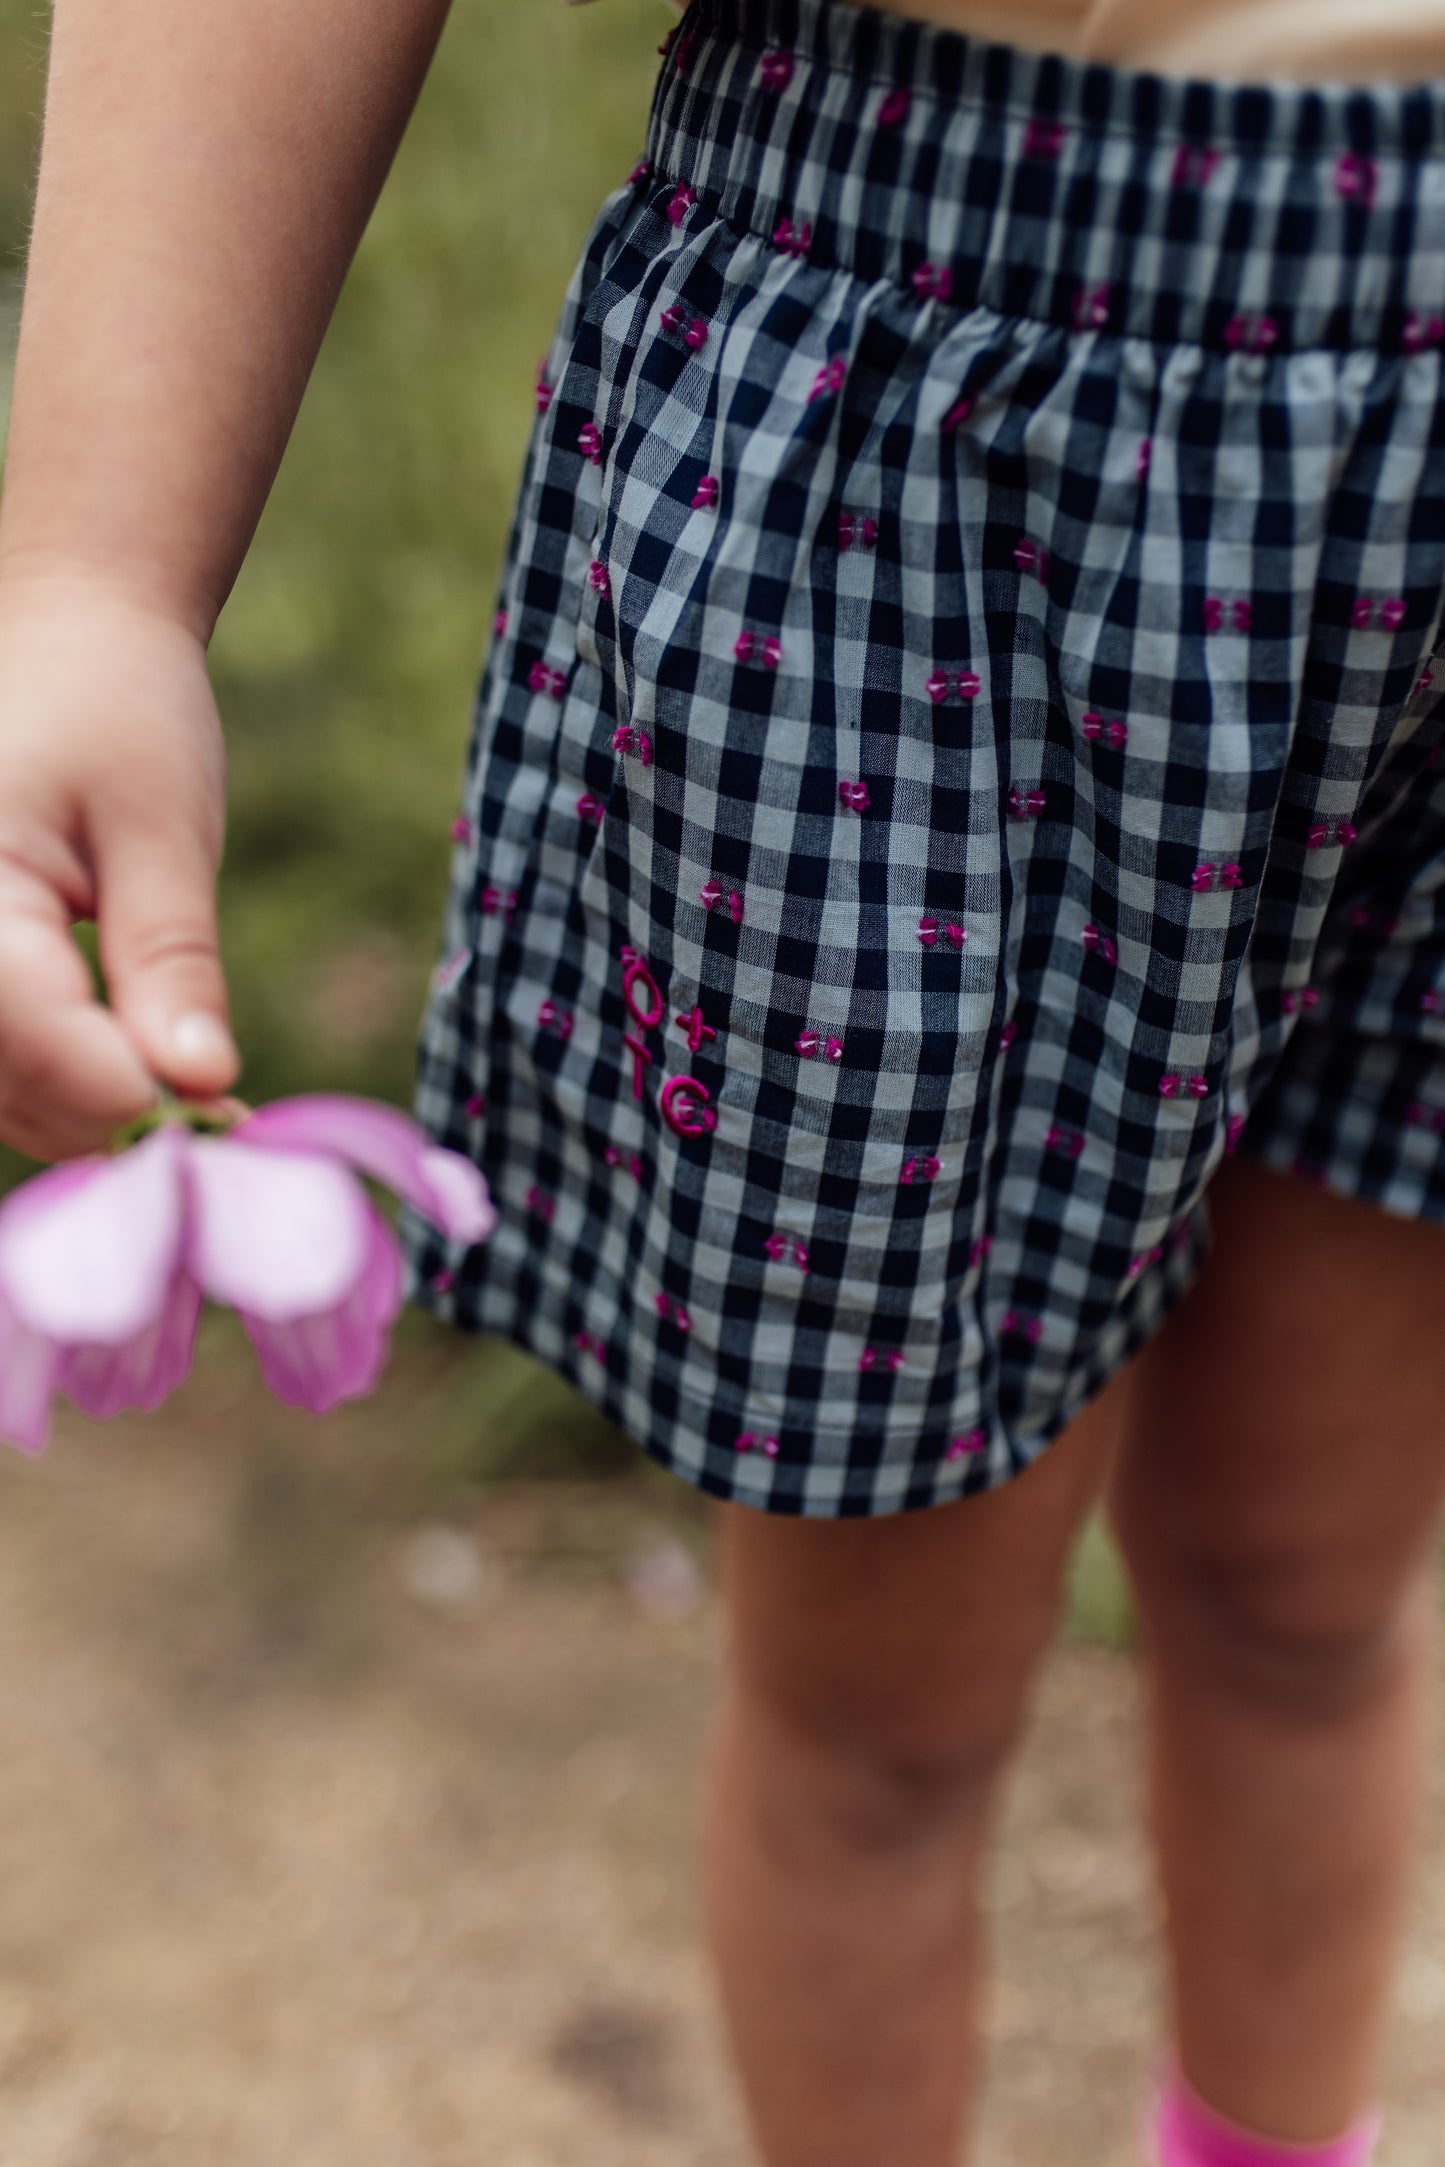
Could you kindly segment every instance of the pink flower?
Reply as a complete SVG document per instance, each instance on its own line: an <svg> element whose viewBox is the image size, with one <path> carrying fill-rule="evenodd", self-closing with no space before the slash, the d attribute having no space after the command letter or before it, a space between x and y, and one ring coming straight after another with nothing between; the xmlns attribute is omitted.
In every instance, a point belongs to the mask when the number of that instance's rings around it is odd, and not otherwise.
<svg viewBox="0 0 1445 2167"><path fill-rule="evenodd" d="M126 1150L63 1162L25 1182L0 1203L0 1438L31 1454L44 1450L57 1390L93 1419L156 1406L189 1374L203 1295L235 1307L256 1350L265 1382L278 1397L318 1414L375 1389L402 1294L402 1263L394 1233L356 1175L384 1182L453 1242L474 1243L492 1232L496 1216L479 1170L462 1154L435 1146L415 1122L396 1109L355 1096L318 1094L284 1099L246 1113L222 1134L214 1117L195 1122L172 1101L147 1135Z"/></svg>

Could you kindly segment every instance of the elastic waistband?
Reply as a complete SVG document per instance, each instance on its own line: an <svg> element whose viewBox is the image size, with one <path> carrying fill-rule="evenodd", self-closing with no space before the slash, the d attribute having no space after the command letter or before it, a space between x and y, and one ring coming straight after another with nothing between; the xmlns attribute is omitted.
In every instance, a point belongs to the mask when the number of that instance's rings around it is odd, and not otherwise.
<svg viewBox="0 0 1445 2167"><path fill-rule="evenodd" d="M729 221L808 261L908 287L923 300L1100 332L1259 354L1316 347L1418 351L1445 343L1445 86L1231 85L1172 78L990 44L842 0L694 0L670 42L654 102L647 150L656 181Z"/></svg>

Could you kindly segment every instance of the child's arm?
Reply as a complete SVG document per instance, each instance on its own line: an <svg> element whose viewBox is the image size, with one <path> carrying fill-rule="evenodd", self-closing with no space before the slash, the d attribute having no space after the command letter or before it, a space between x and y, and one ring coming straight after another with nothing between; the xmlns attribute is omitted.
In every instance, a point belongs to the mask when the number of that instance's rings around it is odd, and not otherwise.
<svg viewBox="0 0 1445 2167"><path fill-rule="evenodd" d="M0 512L0 1138L47 1158L91 1148L154 1097L153 1074L193 1092L223 1091L237 1072L227 1039L188 1051L172 1035L182 1014L225 1019L225 993L216 952L213 885L222 839L224 757L205 667L205 646L254 532L342 280L414 104L447 13L448 0L56 0L45 121ZM97 1006L68 925L94 916L114 1013Z"/></svg>

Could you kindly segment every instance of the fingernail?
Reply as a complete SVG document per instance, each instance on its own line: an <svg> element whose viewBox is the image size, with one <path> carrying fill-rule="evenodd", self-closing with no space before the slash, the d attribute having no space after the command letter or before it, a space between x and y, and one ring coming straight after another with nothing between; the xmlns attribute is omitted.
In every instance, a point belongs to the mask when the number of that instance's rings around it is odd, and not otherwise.
<svg viewBox="0 0 1445 2167"><path fill-rule="evenodd" d="M235 1062L238 1057L232 1036L218 1018L206 1012L195 1012L181 1017L172 1027L171 1044L174 1057L187 1065Z"/></svg>

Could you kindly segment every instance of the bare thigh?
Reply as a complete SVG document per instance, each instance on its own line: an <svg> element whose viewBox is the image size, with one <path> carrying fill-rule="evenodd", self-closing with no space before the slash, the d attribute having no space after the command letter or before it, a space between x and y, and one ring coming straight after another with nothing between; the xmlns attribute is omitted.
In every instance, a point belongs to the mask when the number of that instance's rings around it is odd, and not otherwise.
<svg viewBox="0 0 1445 2167"><path fill-rule="evenodd" d="M1435 1551L1445 1490L1445 1227L1413 1222L1242 1160L1227 1162L1210 1191L1216 1243L1194 1289L1132 1367L1118 1451L1108 1474L1109 1509L1145 1610L1174 1631L1207 1633L1247 1651L1271 1650L1282 1669L1357 1654L1366 1663L1388 1638Z"/></svg>
<svg viewBox="0 0 1445 2167"><path fill-rule="evenodd" d="M1106 1394L1022 1472L994 1490L945 1505L871 1519L829 1520L778 1516L732 1502L718 1505L718 1561L727 1621L729 1675L755 1720L770 1724L795 1757L809 1752L833 1774L850 1766L921 1801L954 1799L997 1770L1020 1727L1030 1677L1053 1632L1071 1539L1100 1486L1115 1430L1113 1401Z"/></svg>

